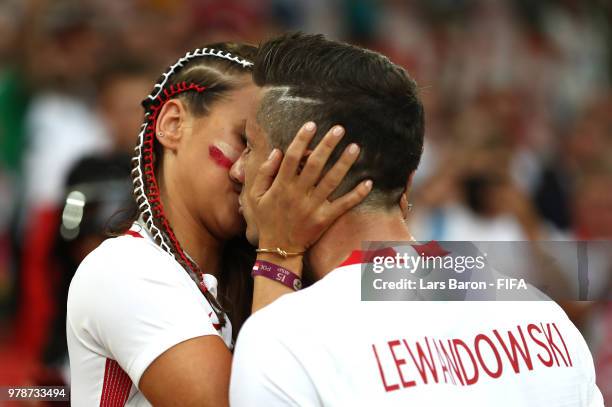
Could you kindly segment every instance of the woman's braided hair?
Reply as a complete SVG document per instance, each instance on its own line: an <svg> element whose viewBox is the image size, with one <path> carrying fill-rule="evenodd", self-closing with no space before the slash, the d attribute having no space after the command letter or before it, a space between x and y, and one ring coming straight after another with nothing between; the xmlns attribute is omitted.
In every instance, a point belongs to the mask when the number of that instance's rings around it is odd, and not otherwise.
<svg viewBox="0 0 612 407"><path fill-rule="evenodd" d="M221 43L188 52L167 70L156 83L152 92L142 103L145 110L144 119L133 159L132 178L137 209L144 226L154 239L155 243L172 256L198 283L199 288L210 304L217 315L221 326L225 325L225 318L223 310L216 298L209 292L202 279L203 272L184 251L165 215L156 176L157 162L161 156L162 148L156 141L155 135L158 116L163 104L173 98L182 98L192 114L200 116L207 113L212 103L220 98L222 94L235 88L239 82L237 77L249 73L253 64L247 58L251 58L256 53L256 47L231 43Z"/></svg>

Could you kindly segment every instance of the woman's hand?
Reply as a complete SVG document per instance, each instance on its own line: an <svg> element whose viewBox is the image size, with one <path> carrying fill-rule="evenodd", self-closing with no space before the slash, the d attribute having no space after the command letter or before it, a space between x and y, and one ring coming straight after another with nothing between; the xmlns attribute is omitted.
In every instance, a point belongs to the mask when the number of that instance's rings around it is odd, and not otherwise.
<svg viewBox="0 0 612 407"><path fill-rule="evenodd" d="M330 202L328 198L338 186L359 155L359 147L353 144L348 146L339 159L329 171L322 175L322 171L332 152L344 134L344 129L337 125L331 129L312 152L308 155L307 148L315 134L316 126L310 122L302 127L289 147L281 163L282 153L277 150L262 164L248 196L250 207L259 232L259 248L274 249L278 247L288 252L304 252L315 242L333 222L364 199L372 189L372 181L364 181L347 194ZM290 288L266 277L256 276L254 282L252 313L275 300L282 295L292 292ZM274 263L302 277L303 255L284 258L275 253L259 253L257 259ZM302 169L303 160L307 154L307 159Z"/></svg>
<svg viewBox="0 0 612 407"><path fill-rule="evenodd" d="M370 192L372 185L371 181L363 181L351 191L331 202L328 198L339 185L359 155L359 147L355 144L349 144L337 162L325 174L321 174L330 156L344 134L344 129L340 126L333 126L311 153L306 150L315 134L317 127L310 121L299 130L281 162L282 153L276 149L263 165L254 181L250 196L250 207L259 232L259 248L280 248L288 252L305 252L335 220L362 201ZM302 162L307 155L306 163Z"/></svg>

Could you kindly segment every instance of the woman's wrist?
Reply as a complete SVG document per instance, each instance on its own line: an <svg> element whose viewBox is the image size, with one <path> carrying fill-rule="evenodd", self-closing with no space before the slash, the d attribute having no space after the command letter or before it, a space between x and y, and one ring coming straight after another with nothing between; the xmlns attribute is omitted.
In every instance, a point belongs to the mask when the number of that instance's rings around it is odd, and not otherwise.
<svg viewBox="0 0 612 407"><path fill-rule="evenodd" d="M260 275L254 275L254 289L253 294L252 313L271 303L281 296L288 293L295 292L295 289L287 286L276 280ZM260 261L272 263L279 267L287 269L301 278L303 265L302 266L303 256L295 256L283 258L275 254L267 253L257 253L256 263Z"/></svg>
<svg viewBox="0 0 612 407"><path fill-rule="evenodd" d="M300 290L302 287L302 282L300 276L285 268L274 263L260 260L257 259L252 269L252 274L253 278L259 277L263 277L279 283L294 291Z"/></svg>

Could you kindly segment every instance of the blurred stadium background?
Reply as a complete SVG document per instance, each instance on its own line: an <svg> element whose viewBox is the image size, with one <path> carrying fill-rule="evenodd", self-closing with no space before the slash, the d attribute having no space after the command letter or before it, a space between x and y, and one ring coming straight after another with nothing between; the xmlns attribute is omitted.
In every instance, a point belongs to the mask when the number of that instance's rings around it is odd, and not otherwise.
<svg viewBox="0 0 612 407"><path fill-rule="evenodd" d="M499 240L612 239L612 3L608 0L591 1L569 0L242 0L0 0L0 385L61 384L65 378L64 310L67 285L79 261L101 241L106 219L129 201L129 158L141 121L140 103L161 71L187 50L218 40L257 42L285 30L316 32L381 51L406 68L419 83L428 118L425 155L415 180L411 225L417 240ZM612 404L612 304L608 302L563 304L589 343L595 358L599 384L608 404ZM74 202L65 208L66 195L76 187L87 195L84 209ZM608 266L599 285L609 300L612 289L612 269Z"/></svg>

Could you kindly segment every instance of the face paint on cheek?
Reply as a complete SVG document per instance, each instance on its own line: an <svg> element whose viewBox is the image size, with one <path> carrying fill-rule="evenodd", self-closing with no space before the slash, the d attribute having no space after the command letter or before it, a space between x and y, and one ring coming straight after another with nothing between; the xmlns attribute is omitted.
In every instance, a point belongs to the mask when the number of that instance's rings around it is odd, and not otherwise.
<svg viewBox="0 0 612 407"><path fill-rule="evenodd" d="M237 159L239 158L240 154L237 150L228 144L221 142L209 146L209 154L211 158L216 164L225 169L229 170Z"/></svg>

